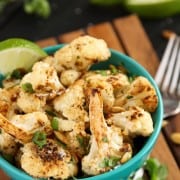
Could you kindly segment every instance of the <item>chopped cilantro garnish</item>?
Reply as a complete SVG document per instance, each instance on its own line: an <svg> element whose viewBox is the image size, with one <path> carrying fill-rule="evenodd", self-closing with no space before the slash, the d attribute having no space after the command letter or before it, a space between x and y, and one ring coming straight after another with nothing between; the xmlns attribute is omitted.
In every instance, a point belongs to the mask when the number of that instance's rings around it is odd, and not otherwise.
<svg viewBox="0 0 180 180"><path fill-rule="evenodd" d="M111 168L116 166L116 164L117 166L119 161L120 159L120 158L112 156L113 157L109 157L102 159L104 160L100 163L100 167L102 168L111 167Z"/></svg>
<svg viewBox="0 0 180 180"><path fill-rule="evenodd" d="M54 117L51 122L51 126L53 129L54 130L58 130L59 126L59 122L57 117Z"/></svg>
<svg viewBox="0 0 180 180"><path fill-rule="evenodd" d="M147 171L149 175L151 180L157 180L157 179L161 180L165 180L167 177L168 171L166 166L162 164L160 164L160 163L157 159L153 158L149 158L146 162L145 167L144 167Z"/></svg>
<svg viewBox="0 0 180 180"><path fill-rule="evenodd" d="M134 97L131 95L129 95L125 98L130 99Z"/></svg>
<svg viewBox="0 0 180 180"><path fill-rule="evenodd" d="M118 69L115 67L117 66L115 66L111 64L110 66L109 64L109 68L112 74L117 74L118 73Z"/></svg>
<svg viewBox="0 0 180 180"><path fill-rule="evenodd" d="M50 110L45 110L45 111L48 115L54 117L58 115L54 112Z"/></svg>
<svg viewBox="0 0 180 180"><path fill-rule="evenodd" d="M12 72L11 77L12 78L16 79L20 79L24 76L26 72L25 69L19 68L20 69L16 69Z"/></svg>
<svg viewBox="0 0 180 180"><path fill-rule="evenodd" d="M134 74L133 76L129 75L128 78L129 82L131 83L135 80L136 76Z"/></svg>
<svg viewBox="0 0 180 180"><path fill-rule="evenodd" d="M31 83L28 82L23 84L22 83L21 87L25 92L30 93L34 93L34 91Z"/></svg>
<svg viewBox="0 0 180 180"><path fill-rule="evenodd" d="M107 70L97 70L96 73L101 74L103 76L107 76L108 74L107 75Z"/></svg>
<svg viewBox="0 0 180 180"><path fill-rule="evenodd" d="M32 141L41 148L45 145L47 141L46 137L46 133L44 132L38 131L34 133Z"/></svg>
<svg viewBox="0 0 180 180"><path fill-rule="evenodd" d="M105 135L102 139L103 142L108 142L108 139Z"/></svg>

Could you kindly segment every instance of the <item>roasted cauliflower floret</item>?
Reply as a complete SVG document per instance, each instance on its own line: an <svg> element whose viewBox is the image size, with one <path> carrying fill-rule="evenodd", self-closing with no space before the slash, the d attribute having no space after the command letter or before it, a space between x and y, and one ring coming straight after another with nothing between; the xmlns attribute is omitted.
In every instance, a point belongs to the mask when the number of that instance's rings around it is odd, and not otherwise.
<svg viewBox="0 0 180 180"><path fill-rule="evenodd" d="M9 110L11 103L10 95L8 91L4 89L1 89L0 87L0 112L3 116L7 116L7 114Z"/></svg>
<svg viewBox="0 0 180 180"><path fill-rule="evenodd" d="M100 74L94 74L90 73L90 74L85 76L85 80L86 84L85 89L86 97L87 97L89 93L89 89L91 91L92 88L96 88L100 90L102 95L103 101L103 107L105 111L107 111L111 109L114 104L115 99L114 94L114 89L112 85L112 84L107 81L107 76L104 76Z"/></svg>
<svg viewBox="0 0 180 180"><path fill-rule="evenodd" d="M150 113L143 110L143 109L139 107L135 107L131 106L133 107L129 107L129 109L123 112L119 113L113 113L109 119L115 125L126 131L131 136L138 136L136 135L149 136L153 131L153 122Z"/></svg>
<svg viewBox="0 0 180 180"><path fill-rule="evenodd" d="M77 121L84 121L82 122L88 121L88 113L84 110L85 96L83 90L84 82L83 80L79 80L76 82L71 86L61 95L56 97L53 102L54 108L57 112L59 112L67 119Z"/></svg>
<svg viewBox="0 0 180 180"><path fill-rule="evenodd" d="M116 94L117 93L115 92L120 91L126 87L130 85L130 83L128 79L127 75L126 75L122 73L118 73L114 75L111 75L107 76L107 82L108 82L113 85L115 96Z"/></svg>
<svg viewBox="0 0 180 180"><path fill-rule="evenodd" d="M64 121L69 122L69 126L63 127L59 125L60 128L58 133L56 132L57 137L69 147L67 148L74 150L81 158L85 151L85 147L81 145L79 139L84 139L88 138L87 134L85 131L85 122L88 122L89 120L88 114L84 107L85 101L85 97L83 88L84 84L84 80L78 80L71 86L67 89L66 89L65 93L55 98L53 102L54 106L54 109L61 114L62 114ZM69 128L73 130L68 131L62 128ZM61 119L57 120L60 121L60 120Z"/></svg>
<svg viewBox="0 0 180 180"><path fill-rule="evenodd" d="M26 144L20 149L21 151L21 155L19 159L21 168L27 172L29 174L35 178L49 178L53 177L55 179L66 179L73 176L77 175L78 169L77 162L77 158L68 151L64 149L60 146L53 140L49 139L47 139L47 143L41 148L40 148L32 142L30 142Z"/></svg>
<svg viewBox="0 0 180 180"><path fill-rule="evenodd" d="M93 89L91 94L90 96L89 113L90 121L91 141L90 150L89 154L83 157L82 160L82 170L87 174L92 175L96 175L109 170L113 168L117 165L123 163L131 158L132 154L132 149L130 144L126 143L123 142L123 137L121 133L121 132L120 128L119 131L115 128L108 127L104 118L103 111L103 105L102 98L100 94L97 90L98 89ZM126 149L126 151L123 150Z"/></svg>
<svg viewBox="0 0 180 180"><path fill-rule="evenodd" d="M2 82L3 88L0 88L0 155L13 155L17 167L23 170L33 178L38 179L69 179L83 174L89 176L97 175L111 170L131 159L133 154L133 149L136 144L133 138L146 137L152 134L153 130L153 121L150 113L156 110L158 103L158 98L155 89L149 80L142 76L134 77L128 77L129 72L122 65L116 66L108 61L104 63L110 56L111 52L104 40L85 35L77 38L70 43L64 46L53 54L44 58L34 64L31 72L26 72L22 69L16 70ZM99 67L103 68L109 66L107 69L93 69ZM96 66L92 65L99 62Z"/></svg>
<svg viewBox="0 0 180 180"><path fill-rule="evenodd" d="M0 153L7 155L11 155L12 157L17 153L18 147L18 143L14 140L16 139L7 133L2 129L0 129Z"/></svg>
<svg viewBox="0 0 180 180"><path fill-rule="evenodd" d="M89 140L89 133L88 135L85 131L85 126L84 122L81 121L79 122L74 123L73 124L71 120L69 123L72 123L67 126L65 127L71 128L72 124L73 125L73 129L69 131L68 132L66 128L66 131L62 130L56 131L54 132L56 136L60 141L64 143L69 150L73 152L80 158L81 158L86 154L88 146ZM68 119L67 121L69 121ZM65 128L64 126L63 128Z"/></svg>
<svg viewBox="0 0 180 180"><path fill-rule="evenodd" d="M62 72L60 76L60 80L63 85L67 87L71 85L81 76L81 72L71 69L70 70L66 70Z"/></svg>
<svg viewBox="0 0 180 180"><path fill-rule="evenodd" d="M56 71L53 67L48 64L44 62L39 62L35 63L32 69L32 72L29 73L24 76L21 82L21 86L26 83L30 83L31 84L34 91L40 96L40 95L49 97L53 97L56 96L57 93L64 90L64 88L62 84L60 82Z"/></svg>
<svg viewBox="0 0 180 180"><path fill-rule="evenodd" d="M44 108L46 104L46 97L44 96L36 96L38 95L34 93L30 93L24 92L22 89L17 100L17 104L18 106L22 111L26 113L30 113L38 111L43 111Z"/></svg>
<svg viewBox="0 0 180 180"><path fill-rule="evenodd" d="M94 63L101 61L107 60L110 56L110 51L107 46L107 45L104 40L100 39L97 39L93 37L86 35L87 36L82 36L74 40L69 44L60 49L61 50L56 51L54 56L55 60L54 62L56 68L58 72L69 69L73 69L79 71L87 71L90 66Z"/></svg>
<svg viewBox="0 0 180 180"><path fill-rule="evenodd" d="M7 89L1 89L0 87L0 113L4 116L9 119L10 118L21 110L19 108L17 105L16 101L19 95L20 88L19 86L15 86Z"/></svg>
<svg viewBox="0 0 180 180"><path fill-rule="evenodd" d="M149 112L154 112L157 107L158 103L158 98L156 94L156 92L154 88L151 84L145 77L139 76L131 83L129 87L124 88L124 92L119 94L116 98L115 105L118 106L122 106L126 107L133 106L138 106Z"/></svg>
<svg viewBox="0 0 180 180"><path fill-rule="evenodd" d="M31 141L32 138L34 133L37 131L44 131L48 134L51 134L52 132L52 128L50 122L45 113L41 112L32 112L34 113L30 113L23 115L14 115L10 121L8 120L0 114L0 127L6 132L14 137L21 142L24 143Z"/></svg>

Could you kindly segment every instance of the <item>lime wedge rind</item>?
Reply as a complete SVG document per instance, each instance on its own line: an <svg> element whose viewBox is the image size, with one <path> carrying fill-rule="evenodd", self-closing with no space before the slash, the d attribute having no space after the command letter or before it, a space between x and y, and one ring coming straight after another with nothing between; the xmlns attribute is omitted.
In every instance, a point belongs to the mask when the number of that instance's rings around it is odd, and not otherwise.
<svg viewBox="0 0 180 180"><path fill-rule="evenodd" d="M47 53L37 45L31 41L19 38L13 38L0 42L0 73L5 76L10 73L14 70L18 68L23 68L28 71L29 70L30 70L33 64L37 61L46 56L47 56Z"/></svg>
<svg viewBox="0 0 180 180"><path fill-rule="evenodd" d="M46 52L42 50L39 46L32 42L28 40L20 38L11 38L0 42L0 51L11 48L17 47L21 47L28 48L32 49L37 52L43 56L46 56L47 54Z"/></svg>

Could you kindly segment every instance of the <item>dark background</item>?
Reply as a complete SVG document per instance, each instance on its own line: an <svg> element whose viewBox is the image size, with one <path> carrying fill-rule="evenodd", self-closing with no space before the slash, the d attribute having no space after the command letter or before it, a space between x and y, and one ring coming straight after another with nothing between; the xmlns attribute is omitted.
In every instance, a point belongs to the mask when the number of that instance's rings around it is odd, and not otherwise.
<svg viewBox="0 0 180 180"><path fill-rule="evenodd" d="M95 24L106 21L111 20L118 17L122 17L130 14L119 6L108 8L96 7L89 4L88 0L50 0L51 4L52 10L51 16L46 20L33 15L29 15L25 14L21 6L17 5L11 6L11 8L7 8L4 13L0 17L0 40L2 40L13 37L19 37L28 39L34 41L49 37L56 36L60 34L72 31L81 28L85 27L91 24ZM168 29L180 34L180 15L170 17L161 19L145 19L141 18L141 21L160 59L161 57L166 45L167 41L166 39L162 38L162 30Z"/></svg>

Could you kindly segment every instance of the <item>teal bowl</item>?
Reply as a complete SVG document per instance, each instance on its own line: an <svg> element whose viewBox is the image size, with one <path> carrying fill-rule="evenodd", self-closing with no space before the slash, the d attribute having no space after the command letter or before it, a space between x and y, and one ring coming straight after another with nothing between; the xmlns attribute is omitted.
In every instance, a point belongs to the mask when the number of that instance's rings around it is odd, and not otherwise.
<svg viewBox="0 0 180 180"><path fill-rule="evenodd" d="M153 120L154 124L154 130L152 134L144 141L142 146L138 152L127 162L111 171L95 176L86 178L82 178L82 179L93 180L107 180L111 179L116 180L124 180L128 179L129 176L143 165L153 148L155 144L159 134L161 130L162 121L163 117L163 107L161 95L159 90L155 82L149 73L139 64L136 61L129 57L123 54L112 49L111 50L111 56L107 61L96 64L91 67L93 69L107 69L110 64L117 65L123 65L131 73L135 75L140 75L145 77L151 82L155 89L159 100L157 109L156 110L152 115ZM32 180L35 179L31 177L27 174L14 166L1 157L0 158L0 167L14 180ZM57 50L63 46L64 45L57 45L55 46L51 46L43 49L49 54L52 54ZM0 76L0 83L2 80L3 76Z"/></svg>

